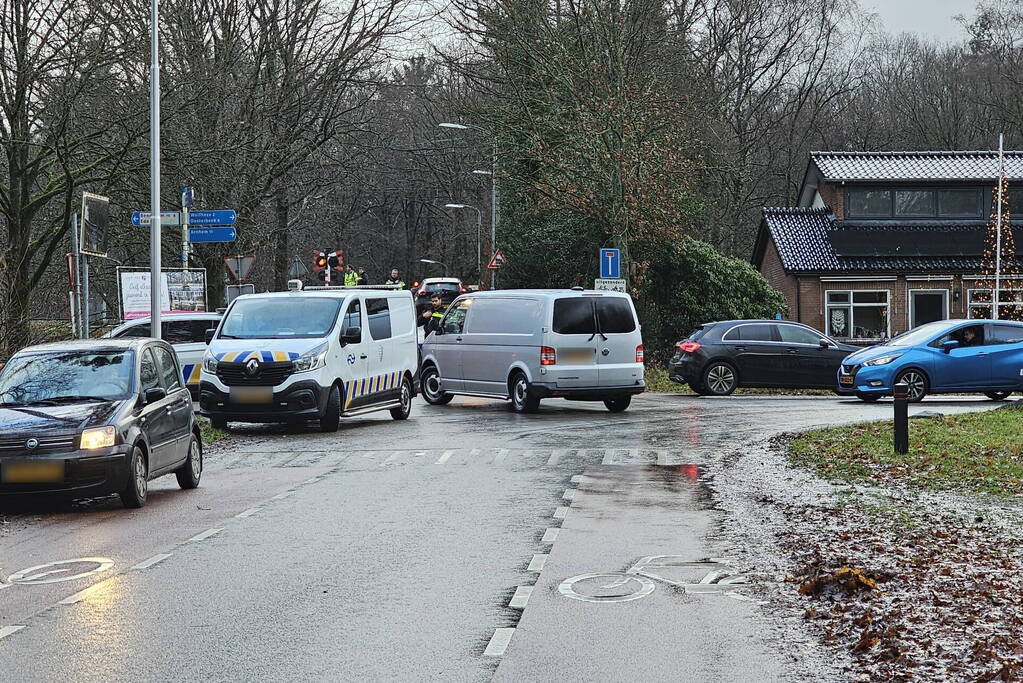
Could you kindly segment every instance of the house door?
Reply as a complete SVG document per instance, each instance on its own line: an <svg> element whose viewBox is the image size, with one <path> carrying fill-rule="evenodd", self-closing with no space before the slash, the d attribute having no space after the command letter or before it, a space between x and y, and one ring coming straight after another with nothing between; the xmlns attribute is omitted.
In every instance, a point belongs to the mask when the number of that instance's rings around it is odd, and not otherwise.
<svg viewBox="0 0 1023 683"><path fill-rule="evenodd" d="M927 323L948 319L948 290L910 290L910 327L914 328Z"/></svg>

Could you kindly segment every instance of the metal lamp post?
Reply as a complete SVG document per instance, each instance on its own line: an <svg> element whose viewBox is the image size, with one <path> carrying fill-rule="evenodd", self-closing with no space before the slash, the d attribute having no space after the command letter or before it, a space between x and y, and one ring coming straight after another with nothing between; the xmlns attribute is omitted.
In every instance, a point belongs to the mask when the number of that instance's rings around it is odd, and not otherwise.
<svg viewBox="0 0 1023 683"><path fill-rule="evenodd" d="M161 269L161 224L160 201L160 84L159 43L158 37L159 25L159 0L151 0L151 60L150 83L150 166L151 172L150 193L151 213L150 236L151 299L150 314L150 332L152 337L161 338L161 312L162 306Z"/></svg>
<svg viewBox="0 0 1023 683"><path fill-rule="evenodd" d="M447 267L444 263L435 260L427 259L417 259L421 263L441 265L443 269L444 277L447 277Z"/></svg>
<svg viewBox="0 0 1023 683"><path fill-rule="evenodd" d="M450 203L445 205L445 208L452 209L471 209L475 211L477 215L477 277L478 285L482 285L482 252L481 247L482 213L478 207L472 205L462 204Z"/></svg>

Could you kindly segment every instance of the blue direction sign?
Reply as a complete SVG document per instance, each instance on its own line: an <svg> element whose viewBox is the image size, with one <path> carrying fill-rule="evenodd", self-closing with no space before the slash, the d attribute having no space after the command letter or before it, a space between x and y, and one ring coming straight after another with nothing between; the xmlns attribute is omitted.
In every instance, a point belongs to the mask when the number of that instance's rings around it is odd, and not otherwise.
<svg viewBox="0 0 1023 683"><path fill-rule="evenodd" d="M131 221L134 226L150 226L152 213L148 211L134 211L131 217ZM161 226L176 226L180 225L180 213L176 211L161 211Z"/></svg>
<svg viewBox="0 0 1023 683"><path fill-rule="evenodd" d="M600 278L605 279L617 279L621 277L621 258L619 249L606 248L600 250Z"/></svg>
<svg viewBox="0 0 1023 683"><path fill-rule="evenodd" d="M215 226L234 225L237 220L237 215L235 210L204 210L189 212L188 221L190 225L206 225Z"/></svg>
<svg viewBox="0 0 1023 683"><path fill-rule="evenodd" d="M228 242L232 242L236 240L236 229L232 226L224 226L220 227L193 227L189 228L189 241L193 243Z"/></svg>

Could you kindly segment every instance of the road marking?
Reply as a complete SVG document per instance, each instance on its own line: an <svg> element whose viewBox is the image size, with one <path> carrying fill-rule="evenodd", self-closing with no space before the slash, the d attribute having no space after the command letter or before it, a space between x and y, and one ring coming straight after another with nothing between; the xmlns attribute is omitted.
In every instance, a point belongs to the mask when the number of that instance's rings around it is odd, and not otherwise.
<svg viewBox="0 0 1023 683"><path fill-rule="evenodd" d="M567 517L568 512L570 508L566 506L559 506L554 513L553 518L563 520Z"/></svg>
<svg viewBox="0 0 1023 683"><path fill-rule="evenodd" d="M94 584L94 585L80 591L60 601L59 604L70 605L75 604L85 599L89 592L93 591L100 584Z"/></svg>
<svg viewBox="0 0 1023 683"><path fill-rule="evenodd" d="M13 574L8 577L8 582L12 584L26 584L30 585L47 584L68 581L86 577L94 574L101 573L113 567L114 562L108 558L94 557L88 557L52 562L22 570ZM72 570L65 568L57 569L41 572L36 571L50 567L57 567L78 564L94 564L98 566L90 570L71 575L53 576L58 574L62 574Z"/></svg>
<svg viewBox="0 0 1023 683"><path fill-rule="evenodd" d="M381 463L381 466L388 464L400 457L403 451L395 451Z"/></svg>
<svg viewBox="0 0 1023 683"><path fill-rule="evenodd" d="M186 542L196 542L204 540L222 531L222 528L211 528L192 537Z"/></svg>
<svg viewBox="0 0 1023 683"><path fill-rule="evenodd" d="M547 554L534 554L527 568L527 571L541 572L549 555Z"/></svg>
<svg viewBox="0 0 1023 683"><path fill-rule="evenodd" d="M470 451L470 452L468 457L471 459L476 457L480 454L480 450L479 448L475 448Z"/></svg>
<svg viewBox="0 0 1023 683"><path fill-rule="evenodd" d="M272 497L271 500L280 500L288 497L294 494L294 490L289 490L278 494Z"/></svg>
<svg viewBox="0 0 1023 683"><path fill-rule="evenodd" d="M527 605L529 599L533 590L534 586L530 585L526 585L517 587L515 592L508 605L509 608L524 609Z"/></svg>
<svg viewBox="0 0 1023 683"><path fill-rule="evenodd" d="M667 451L660 450L656 452L657 454L657 465L668 465L667 458Z"/></svg>
<svg viewBox="0 0 1023 683"><path fill-rule="evenodd" d="M640 449L631 449L629 452L629 456L631 461L635 462L640 460L641 454Z"/></svg>
<svg viewBox="0 0 1023 683"><path fill-rule="evenodd" d="M509 449L501 449L495 459L494 462L495 465L501 465L509 453Z"/></svg>
<svg viewBox="0 0 1023 683"><path fill-rule="evenodd" d="M616 451L612 449L607 449L602 460L602 465L607 465L614 464L616 459L615 454Z"/></svg>
<svg viewBox="0 0 1023 683"><path fill-rule="evenodd" d="M155 555L131 567L131 570L144 570L172 556L170 553L164 553Z"/></svg>
<svg viewBox="0 0 1023 683"><path fill-rule="evenodd" d="M11 625L13 626L0 627L0 640L1 640L25 628L25 625Z"/></svg>
<svg viewBox="0 0 1023 683"><path fill-rule="evenodd" d="M435 463L439 465L443 464L448 461L455 451L452 450L445 450Z"/></svg>
<svg viewBox="0 0 1023 683"><path fill-rule="evenodd" d="M553 450L551 455L546 464L546 466L552 466L557 464L561 458L564 451L560 450Z"/></svg>
<svg viewBox="0 0 1023 683"><path fill-rule="evenodd" d="M552 528L547 528L541 540L544 544L553 544L556 540L559 533L560 529L555 527L550 527Z"/></svg>
<svg viewBox="0 0 1023 683"><path fill-rule="evenodd" d="M515 631L515 628L498 628L490 640L483 654L490 657L499 657L504 654L508 646Z"/></svg>
<svg viewBox="0 0 1023 683"><path fill-rule="evenodd" d="M563 495L563 499L571 501L575 499L576 493L576 489L566 489Z"/></svg>
<svg viewBox="0 0 1023 683"><path fill-rule="evenodd" d="M252 507L234 516L237 518L246 518L251 516L255 514L260 511L261 511L261 507Z"/></svg>
<svg viewBox="0 0 1023 683"><path fill-rule="evenodd" d="M321 477L317 476L314 476L302 482L301 481L301 485L306 485L315 483L319 481Z"/></svg>
<svg viewBox="0 0 1023 683"><path fill-rule="evenodd" d="M578 484L582 483L583 479L583 475L573 475L570 480L572 484Z"/></svg>

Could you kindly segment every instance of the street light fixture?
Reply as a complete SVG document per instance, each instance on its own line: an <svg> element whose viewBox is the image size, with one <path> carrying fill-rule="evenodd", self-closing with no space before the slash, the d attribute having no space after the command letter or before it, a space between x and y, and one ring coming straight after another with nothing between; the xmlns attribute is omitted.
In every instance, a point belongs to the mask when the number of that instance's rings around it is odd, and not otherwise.
<svg viewBox="0 0 1023 683"><path fill-rule="evenodd" d="M444 274L444 277L447 277L447 266L443 263L435 260L427 259L418 259L419 262L429 264L434 264L442 266Z"/></svg>
<svg viewBox="0 0 1023 683"><path fill-rule="evenodd" d="M475 211L477 215L477 284L482 286L482 254L481 243L482 221L482 213L478 207L471 205L456 203L447 203L444 208L453 209L470 209Z"/></svg>

